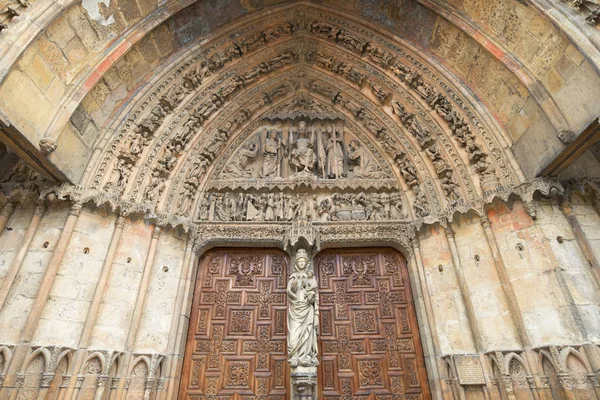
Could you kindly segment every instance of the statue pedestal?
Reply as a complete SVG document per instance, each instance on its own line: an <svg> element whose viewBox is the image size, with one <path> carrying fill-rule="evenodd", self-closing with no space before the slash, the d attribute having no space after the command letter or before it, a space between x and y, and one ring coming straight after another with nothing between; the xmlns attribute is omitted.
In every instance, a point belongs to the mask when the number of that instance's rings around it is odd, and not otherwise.
<svg viewBox="0 0 600 400"><path fill-rule="evenodd" d="M317 367L314 366L308 367L299 366L291 368L291 383L292 393L291 400L315 400L318 398L317 383Z"/></svg>

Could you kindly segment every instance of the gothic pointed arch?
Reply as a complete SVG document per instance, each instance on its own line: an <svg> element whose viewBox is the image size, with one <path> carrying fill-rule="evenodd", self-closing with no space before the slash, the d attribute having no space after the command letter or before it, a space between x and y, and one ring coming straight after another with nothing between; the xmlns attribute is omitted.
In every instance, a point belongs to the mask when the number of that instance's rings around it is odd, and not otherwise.
<svg viewBox="0 0 600 400"><path fill-rule="evenodd" d="M235 188L274 189L295 188L298 182L260 180L266 134L256 134L262 128L283 128L287 122L285 139L282 129L275 129L277 146L285 146L285 161L276 157L279 164L272 172L281 175L300 168L307 173L304 186L347 189L354 184L354 191L366 191L388 210L388 198L392 197L403 211L396 213L395 219L434 221L451 217L455 211L481 210L485 202L497 196L505 197L523 182L523 176L506 144L506 139L490 114L480 107L469 93L412 47L378 32L366 29L357 22L307 6L299 6L299 13L275 13L260 21L250 18L215 36L201 48L192 47L134 96L107 131L103 149L90 163L82 197L97 204L107 203L113 208L155 216L164 223L177 225L203 219L205 192L214 189L222 196L236 197ZM320 120L318 142L313 136L312 149L304 158L310 161L310 168L291 156L298 134L297 124ZM348 139L340 146L339 175L330 172L337 167L327 157L326 142L328 123L338 127ZM332 176L358 179L328 179ZM325 200L319 197L317 207Z"/></svg>

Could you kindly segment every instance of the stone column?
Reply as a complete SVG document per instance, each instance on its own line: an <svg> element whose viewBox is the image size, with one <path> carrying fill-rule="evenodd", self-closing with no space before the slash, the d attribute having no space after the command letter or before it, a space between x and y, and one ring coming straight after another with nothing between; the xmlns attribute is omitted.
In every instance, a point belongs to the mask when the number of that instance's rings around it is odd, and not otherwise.
<svg viewBox="0 0 600 400"><path fill-rule="evenodd" d="M99 375L97 381L97 387L95 395L94 400L102 400L104 397L104 395L108 381L109 381L109 377L105 375Z"/></svg>
<svg viewBox="0 0 600 400"><path fill-rule="evenodd" d="M74 203L71 207L68 217L66 221L43 278L36 298L30 313L21 338L22 342L29 343L33 337L41 315L46 304L58 271L63 259L77 221L82 209L82 203Z"/></svg>
<svg viewBox="0 0 600 400"><path fill-rule="evenodd" d="M111 273L123 229L125 224L125 220L124 216L120 215L115 222L115 226L108 249L89 310L88 311L86 321L79 339L79 347L76 353L73 371L77 373L79 372L87 355L86 351L88 347L98 315L101 303L106 291L107 283ZM66 398L70 398L73 392L75 382L78 377L74 376L67 390Z"/></svg>
<svg viewBox="0 0 600 400"><path fill-rule="evenodd" d="M0 289L0 310L2 309L22 264L41 219L46 209L45 205L39 204L36 208L29 226L24 236L23 240L16 256L12 261L7 274Z"/></svg>
<svg viewBox="0 0 600 400"><path fill-rule="evenodd" d="M82 204L77 202L72 205L69 214L51 258L45 272L36 298L33 304L23 331L21 335L20 344L16 346L8 368L7 379L21 369L28 353L29 345L32 339L45 306L66 250L82 208ZM0 391L0 398L4 394Z"/></svg>
<svg viewBox="0 0 600 400"><path fill-rule="evenodd" d="M494 262L495 267L499 277L502 289L509 306L511 312L511 316L516 327L522 345L526 347L531 347L530 340L518 302L510 281L507 271L502 258L489 220L486 216L481 216L481 223L487 240L488 248L490 249Z"/></svg>
<svg viewBox="0 0 600 400"><path fill-rule="evenodd" d="M413 293L414 302L420 305L417 309L424 310L427 321L421 324L422 333L421 337L425 348L425 345L430 356L425 360L430 359L429 365L432 376L429 377L432 393L436 393L438 398L443 398L441 384L441 378L439 370L438 359L441 353L431 301L424 272L424 267L420 249L419 241L416 237L412 242L413 246L413 255L415 262L414 264L409 262L410 273L415 283Z"/></svg>
<svg viewBox="0 0 600 400"><path fill-rule="evenodd" d="M15 209L15 205L12 201L8 201L10 202L6 203L0 212L0 235L2 235L7 224Z"/></svg>
<svg viewBox="0 0 600 400"><path fill-rule="evenodd" d="M190 237L187 241L182 270L180 277L173 315L169 332L169 340L167 352L167 370L165 375L168 381L166 390L161 391L160 399L167 399L176 398L175 393L177 390L178 379L176 379L176 374L178 367L181 363L182 358L176 348L177 343L179 343L178 327L180 326L181 320L185 318L183 311L183 305L186 295L189 295L188 284L192 279L193 265L196 257L192 257L193 253L194 238Z"/></svg>
<svg viewBox="0 0 600 400"><path fill-rule="evenodd" d="M158 242L160 237L161 227L154 226L152 237L148 251L136 300L126 342L125 349L126 352L121 370L122 372L122 377L117 394L117 399L125 399L127 391L123 389L127 380L124 375L129 373L129 369L133 356L131 352L134 344L137 332L142 315L151 275L152 267L154 263Z"/></svg>
<svg viewBox="0 0 600 400"><path fill-rule="evenodd" d="M541 382L539 376L539 372L537 358L530 341L522 313L500 252L490 221L485 214L480 221L483 228L487 243L492 255L495 267L498 274L503 292L508 304L511 316L517 330L521 344L523 347L526 360L534 376L536 386L541 387Z"/></svg>
<svg viewBox="0 0 600 400"><path fill-rule="evenodd" d="M454 266L456 275L464 305L467 313L467 318L476 349L481 354L484 350L482 342L482 335L479 327L477 321L472 300L470 294L463 270L455 240L454 232L450 226L448 225L445 229L446 236Z"/></svg>
<svg viewBox="0 0 600 400"><path fill-rule="evenodd" d="M577 242L585 258L588 262L594 278L597 284L597 288L600 287L600 265L584 232L577 218L573 213L573 210L568 201L563 201L560 205L561 210L565 216L569 223L575 236Z"/></svg>

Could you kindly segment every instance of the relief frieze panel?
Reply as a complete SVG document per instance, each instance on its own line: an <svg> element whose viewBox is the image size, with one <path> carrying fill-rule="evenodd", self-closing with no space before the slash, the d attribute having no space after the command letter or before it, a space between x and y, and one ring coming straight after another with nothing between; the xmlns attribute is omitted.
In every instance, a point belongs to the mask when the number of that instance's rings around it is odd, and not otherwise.
<svg viewBox="0 0 600 400"><path fill-rule="evenodd" d="M402 192L396 191L344 192L308 191L300 193L296 191L251 191L242 190L238 191L209 192L204 194L200 201L197 217L197 221L252 222L290 222L298 220L319 222L338 221L408 221L408 216L404 210L405 199Z"/></svg>
<svg viewBox="0 0 600 400"><path fill-rule="evenodd" d="M249 138L228 161L217 179L234 180L258 179L269 181L277 181L314 180L373 179L385 178L384 171L380 164L361 141L350 132L345 131L343 121L310 121L301 120L271 124L267 122L255 132L248 134Z"/></svg>

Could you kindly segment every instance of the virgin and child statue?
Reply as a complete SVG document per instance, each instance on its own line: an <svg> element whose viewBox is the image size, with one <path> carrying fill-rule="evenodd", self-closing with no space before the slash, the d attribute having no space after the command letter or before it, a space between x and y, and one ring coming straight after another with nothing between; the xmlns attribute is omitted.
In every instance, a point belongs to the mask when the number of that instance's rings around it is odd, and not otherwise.
<svg viewBox="0 0 600 400"><path fill-rule="evenodd" d="M313 367L318 365L318 352L317 339L319 320L319 307L317 281L311 268L306 250L300 249L295 256L294 271L289 279L287 289L289 302L288 311L288 359L291 367Z"/></svg>

